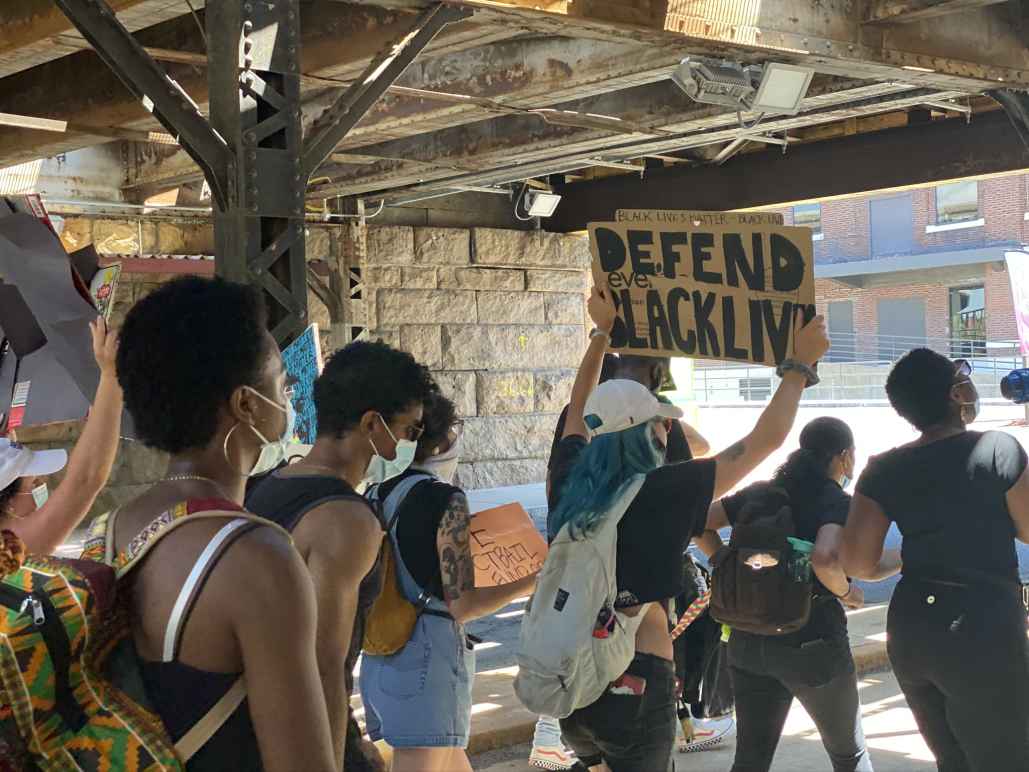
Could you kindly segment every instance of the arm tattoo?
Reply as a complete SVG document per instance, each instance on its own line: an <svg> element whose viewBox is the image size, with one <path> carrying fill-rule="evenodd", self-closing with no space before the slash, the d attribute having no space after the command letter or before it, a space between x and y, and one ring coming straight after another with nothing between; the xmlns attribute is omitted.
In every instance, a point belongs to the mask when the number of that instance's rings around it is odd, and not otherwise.
<svg viewBox="0 0 1029 772"><path fill-rule="evenodd" d="M474 566L471 555L469 535L470 529L470 515L465 495L455 495L450 501L441 521L439 529L444 544L440 557L440 566L445 600L449 602L457 599L461 594L474 589Z"/></svg>
<svg viewBox="0 0 1029 772"><path fill-rule="evenodd" d="M726 452L727 459L731 461L735 461L742 457L746 450L744 442L741 440L732 445Z"/></svg>

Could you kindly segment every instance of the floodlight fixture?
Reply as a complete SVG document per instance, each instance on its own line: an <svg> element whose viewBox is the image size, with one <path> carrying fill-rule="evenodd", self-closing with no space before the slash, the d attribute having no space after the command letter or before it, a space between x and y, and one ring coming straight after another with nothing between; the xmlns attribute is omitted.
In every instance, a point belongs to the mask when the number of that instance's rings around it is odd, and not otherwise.
<svg viewBox="0 0 1029 772"><path fill-rule="evenodd" d="M684 59L672 76L672 80L693 100L701 103L722 105L740 111L780 114L796 114L809 88L814 72L811 68L772 62L765 65L743 65L736 62L692 57Z"/></svg>
<svg viewBox="0 0 1029 772"><path fill-rule="evenodd" d="M525 195L524 203L526 211L530 217L539 217L543 218L552 217L563 196L551 192L527 189Z"/></svg>
<svg viewBox="0 0 1029 772"><path fill-rule="evenodd" d="M692 99L700 103L715 104L741 110L749 108L760 82L760 67L752 66L744 67L738 63L722 60L714 60L688 57L682 61L680 65L672 74L672 80Z"/></svg>
<svg viewBox="0 0 1029 772"><path fill-rule="evenodd" d="M751 110L758 112L794 115L799 111L802 101L806 95L815 71L810 68L773 62L765 65L759 87L751 105Z"/></svg>

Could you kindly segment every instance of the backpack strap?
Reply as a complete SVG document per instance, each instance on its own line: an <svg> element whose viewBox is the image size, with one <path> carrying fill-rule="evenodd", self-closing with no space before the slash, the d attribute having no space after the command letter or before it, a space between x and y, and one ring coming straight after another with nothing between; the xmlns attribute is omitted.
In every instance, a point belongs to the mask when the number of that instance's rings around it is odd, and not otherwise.
<svg viewBox="0 0 1029 772"><path fill-rule="evenodd" d="M104 563L108 565L113 565L116 557L115 549L114 532L115 524L121 507L117 507L109 513L103 526L104 530L105 545L104 556Z"/></svg>
<svg viewBox="0 0 1029 772"><path fill-rule="evenodd" d="M112 564L116 571L116 577L120 579L129 573L149 552L160 540L176 529L188 523L206 519L243 519L277 531L292 544L292 536L280 526L273 522L239 509L232 511L218 510L190 512L188 508L188 502L183 502L154 519L114 560ZM110 537L114 533L109 531Z"/></svg>
<svg viewBox="0 0 1029 772"><path fill-rule="evenodd" d="M235 712L247 697L245 678L241 675L223 696L218 701L175 745L175 750L180 759L184 762L188 762L217 732Z"/></svg>
<svg viewBox="0 0 1029 772"><path fill-rule="evenodd" d="M400 505L415 486L422 481L434 479L432 475L423 473L409 475L398 483L382 503L383 515L386 525L386 531L391 532L399 516ZM377 502L380 490L376 489L375 494Z"/></svg>
<svg viewBox="0 0 1029 772"><path fill-rule="evenodd" d="M234 518L220 529L202 551L187 577L173 606L165 633L162 657L162 662L171 662L176 658L181 637L182 628L206 581L218 560L227 548L239 537L256 528L258 524L244 518Z"/></svg>
<svg viewBox="0 0 1029 772"><path fill-rule="evenodd" d="M381 505L387 536L394 551L394 558L400 570L407 572L407 568L403 564L399 548L394 532L394 528L398 519L402 503L415 487L422 482L435 479L433 475L425 473L418 473L407 476L397 484ZM417 615L424 614L452 619L449 613L441 610L428 608L433 597L423 588L419 587L419 595L414 599L407 599L414 605ZM379 486L372 492L373 500L378 503ZM418 585L408 573L412 584Z"/></svg>

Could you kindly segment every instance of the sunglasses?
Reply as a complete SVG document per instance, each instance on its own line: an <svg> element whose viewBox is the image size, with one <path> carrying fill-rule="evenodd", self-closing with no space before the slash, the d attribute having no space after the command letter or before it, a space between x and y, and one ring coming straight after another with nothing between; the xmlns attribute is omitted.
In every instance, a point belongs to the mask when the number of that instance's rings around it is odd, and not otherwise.
<svg viewBox="0 0 1029 772"><path fill-rule="evenodd" d="M970 377L973 371L971 363L964 359L958 359L953 362L955 369L955 376Z"/></svg>

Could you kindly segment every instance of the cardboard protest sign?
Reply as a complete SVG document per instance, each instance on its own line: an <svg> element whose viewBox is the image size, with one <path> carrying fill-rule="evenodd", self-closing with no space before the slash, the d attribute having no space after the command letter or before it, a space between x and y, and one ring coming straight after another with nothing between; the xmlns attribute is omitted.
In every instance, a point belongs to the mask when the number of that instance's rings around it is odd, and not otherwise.
<svg viewBox="0 0 1029 772"><path fill-rule="evenodd" d="M287 373L287 382L293 389L293 404L296 415L296 423L295 438L302 444L313 444L317 433L317 420L313 394L314 384L323 369L323 363L318 325L315 323L310 326L282 352L283 360Z"/></svg>
<svg viewBox="0 0 1029 772"><path fill-rule="evenodd" d="M620 209L615 212L615 221L621 223L630 223L637 225L690 224L695 227L718 225L784 225L782 213L766 212L719 212L695 210L642 210Z"/></svg>
<svg viewBox="0 0 1029 772"><path fill-rule="evenodd" d="M814 316L813 251L811 229L773 223L768 214L678 212L652 211L653 222L594 223L589 226L595 284L611 289L618 312L610 347L621 353L656 356L677 356L776 365L790 354L795 315ZM718 215L697 225L697 215ZM622 210L622 216L635 217L632 210ZM759 222L744 222L747 217L758 217Z"/></svg>
<svg viewBox="0 0 1029 772"><path fill-rule="evenodd" d="M542 567L548 551L546 542L521 504L511 503L477 513L471 520L471 548L475 571L475 587L491 587L510 583L537 573Z"/></svg>

